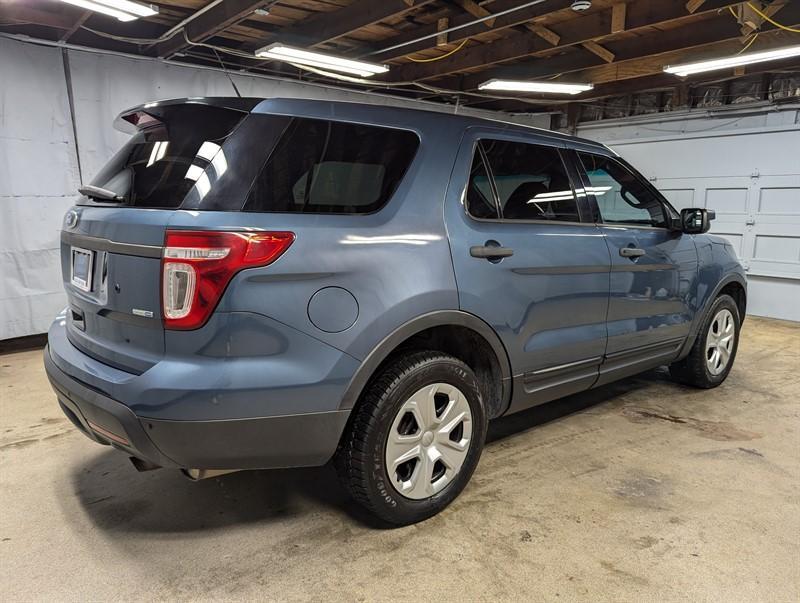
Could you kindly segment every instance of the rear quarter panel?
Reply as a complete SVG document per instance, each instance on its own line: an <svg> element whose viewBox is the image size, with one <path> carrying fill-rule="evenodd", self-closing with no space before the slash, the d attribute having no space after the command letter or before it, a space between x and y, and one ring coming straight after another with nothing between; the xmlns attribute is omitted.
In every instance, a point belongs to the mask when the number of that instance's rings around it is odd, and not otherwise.
<svg viewBox="0 0 800 603"><path fill-rule="evenodd" d="M242 271L230 283L216 312L251 312L263 315L299 330L361 361L392 330L414 318L432 311L459 308L448 242L443 220L443 204L462 128L458 122L431 116L410 115L382 110L380 120L372 120L358 107L337 106L335 111L325 111L310 105L307 113L298 113L296 102L292 107L292 114L409 129L421 136L419 149L403 180L386 206L371 215L339 215L177 211L171 221L170 228L289 230L296 234L296 240L283 256L269 267ZM327 287L339 287L351 293L357 304L357 318L351 326L337 332L328 332L317 327L309 317L308 305L315 293ZM341 308L332 303L330 308L316 307L317 324L327 323L325 313L331 313L331 322L335 323ZM281 103L270 101L264 105L269 112L281 112ZM259 340L255 337L250 345L257 347Z"/></svg>

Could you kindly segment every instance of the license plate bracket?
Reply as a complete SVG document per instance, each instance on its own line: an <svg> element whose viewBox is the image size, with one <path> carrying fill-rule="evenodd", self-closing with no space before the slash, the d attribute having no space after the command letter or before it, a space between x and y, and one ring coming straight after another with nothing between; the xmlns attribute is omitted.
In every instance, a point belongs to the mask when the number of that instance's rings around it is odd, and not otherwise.
<svg viewBox="0 0 800 603"><path fill-rule="evenodd" d="M71 284L83 291L90 292L92 287L92 279L94 263L94 251L89 250L72 245L71 250Z"/></svg>

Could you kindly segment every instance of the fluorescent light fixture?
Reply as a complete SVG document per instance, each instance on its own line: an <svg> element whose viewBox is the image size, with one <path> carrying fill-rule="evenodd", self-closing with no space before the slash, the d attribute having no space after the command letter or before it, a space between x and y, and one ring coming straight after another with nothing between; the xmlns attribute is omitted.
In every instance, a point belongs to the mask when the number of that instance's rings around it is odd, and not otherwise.
<svg viewBox="0 0 800 603"><path fill-rule="evenodd" d="M576 84L552 82L541 82L493 79L482 83L477 87L481 90L495 90L525 92L532 92L562 94L568 94L573 95L593 89L593 85L589 84Z"/></svg>
<svg viewBox="0 0 800 603"><path fill-rule="evenodd" d="M158 14L158 7L148 4L144 4L128 0L60 0L63 2L83 8L115 17L121 21L131 21L141 17L146 17Z"/></svg>
<svg viewBox="0 0 800 603"><path fill-rule="evenodd" d="M268 58L287 62L316 67L366 77L387 72L389 67L384 65L346 59L322 53L314 52L292 47L279 43L275 43L259 49L255 53L257 57Z"/></svg>
<svg viewBox="0 0 800 603"><path fill-rule="evenodd" d="M800 56L800 45L796 45L773 50L742 54L719 59L698 62L678 65L672 65L664 67L665 72L674 74L683 77L693 74L724 69L763 62L798 56Z"/></svg>

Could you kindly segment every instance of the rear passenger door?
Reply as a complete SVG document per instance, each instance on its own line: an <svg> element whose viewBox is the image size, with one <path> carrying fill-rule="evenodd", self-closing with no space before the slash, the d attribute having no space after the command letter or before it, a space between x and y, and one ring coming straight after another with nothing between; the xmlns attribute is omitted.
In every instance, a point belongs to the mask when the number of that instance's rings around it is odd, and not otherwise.
<svg viewBox="0 0 800 603"><path fill-rule="evenodd" d="M697 251L692 236L670 227L677 214L649 183L622 161L614 157L581 151L577 155L576 162L584 177L586 196L592 206L596 221L607 242L611 258L611 278L606 359L600 373L599 385L671 361L682 346L691 326L696 298Z"/></svg>
<svg viewBox="0 0 800 603"><path fill-rule="evenodd" d="M482 318L499 334L510 356L514 378L511 412L592 387L606 347L606 314L608 301L610 258L603 237L592 221L585 198L579 200L574 191L572 167L566 164L559 141L543 137L539 139L487 129L469 129L456 160L445 210L461 309Z"/></svg>

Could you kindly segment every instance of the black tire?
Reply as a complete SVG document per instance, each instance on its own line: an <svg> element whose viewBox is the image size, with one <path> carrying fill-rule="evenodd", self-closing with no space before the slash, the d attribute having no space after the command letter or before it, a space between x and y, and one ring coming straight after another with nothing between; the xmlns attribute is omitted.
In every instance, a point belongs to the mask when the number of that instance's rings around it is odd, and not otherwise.
<svg viewBox="0 0 800 603"><path fill-rule="evenodd" d="M438 513L453 501L465 487L478 463L486 437L487 421L484 406L475 375L465 363L441 352L423 351L401 356L388 364L369 384L353 413L336 458L336 464L341 480L353 498L381 520L393 525L409 525L426 519ZM455 386L464 394L472 415L472 434L467 452L460 469L440 491L428 498L418 499L408 498L398 492L388 474L386 460L386 442L396 416L405 402L418 390L435 383L444 383Z"/></svg>
<svg viewBox="0 0 800 603"><path fill-rule="evenodd" d="M693 346L687 357L669 366L670 374L675 381L696 387L706 389L717 387L726 379L734 363L738 348L740 328L740 317L738 307L731 296L725 294L719 296L712 304L707 313L699 330ZM730 311L733 317L734 329L734 341L728 362L723 371L716 375L712 374L708 367L706 354L710 325L719 312L724 309Z"/></svg>

